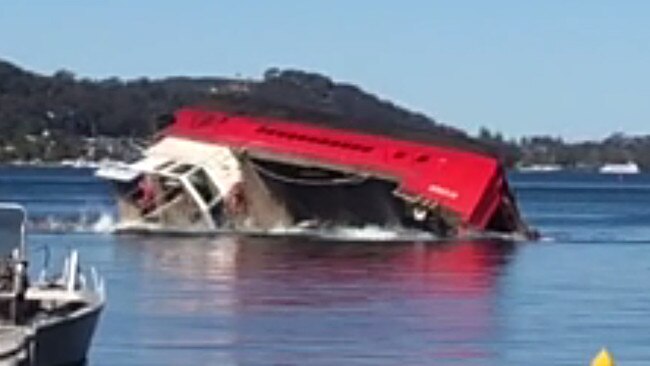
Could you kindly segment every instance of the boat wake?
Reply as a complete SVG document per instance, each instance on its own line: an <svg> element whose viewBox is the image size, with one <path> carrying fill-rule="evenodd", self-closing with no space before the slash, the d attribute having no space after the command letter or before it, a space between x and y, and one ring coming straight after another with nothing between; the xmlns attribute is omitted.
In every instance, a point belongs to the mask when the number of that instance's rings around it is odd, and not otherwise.
<svg viewBox="0 0 650 366"><path fill-rule="evenodd" d="M401 241L439 241L438 237L428 232L401 228L383 227L371 225L361 227L351 226L312 227L302 225L288 226L279 226L268 230L256 229L243 229L221 228L214 230L192 230L168 228L163 228L153 225L142 225L124 223L113 226L113 231L120 234L127 234L161 236L183 236L181 237L227 235L238 236L286 238L299 238L334 241L392 242Z"/></svg>
<svg viewBox="0 0 650 366"><path fill-rule="evenodd" d="M42 216L36 216L30 217L26 225L27 230L32 233L59 233L63 234L68 233L112 233L116 225L114 215L108 212L97 212L95 213L81 213L77 215L68 215L64 216L51 214Z"/></svg>
<svg viewBox="0 0 650 366"><path fill-rule="evenodd" d="M212 236L224 235L249 237L292 238L312 240L324 240L330 242L361 242L365 243L380 242L386 243L415 242L445 242L473 240L478 241L482 240L519 242L529 240L519 235L485 232L470 233L454 238L441 238L429 232L399 227L383 227L375 225L369 225L361 227L352 226L312 227L299 225L293 226L278 227L268 230L260 230L250 229L246 230L220 229L208 231L203 231L163 228L154 226L130 225L118 225L114 228L114 232L122 234L187 237Z"/></svg>
<svg viewBox="0 0 650 366"><path fill-rule="evenodd" d="M377 242L388 241L392 242L397 241L436 241L441 239L429 232L400 228L382 227L374 225L368 225L363 227L341 226L336 226L329 228L305 228L300 226L276 228L271 230L254 232L255 235L284 236L301 236L319 239L324 239L334 241L358 241Z"/></svg>
<svg viewBox="0 0 650 366"><path fill-rule="evenodd" d="M449 241L449 238L442 239L429 232L401 227L383 227L376 225L350 226L312 227L305 225L301 225L276 227L268 230L259 230L251 229L247 230L224 228L206 231L163 228L155 226L147 226L117 222L114 214L107 212L96 212L92 213L81 213L77 215L50 215L31 217L27 224L27 228L31 233L54 234L65 234L69 233L126 234L195 237L206 236L229 235L259 237L284 237L291 238L299 237L307 239L347 242L424 242ZM490 233L480 232L475 234L468 234L458 238L458 240L497 240L520 241L520 238L500 233Z"/></svg>

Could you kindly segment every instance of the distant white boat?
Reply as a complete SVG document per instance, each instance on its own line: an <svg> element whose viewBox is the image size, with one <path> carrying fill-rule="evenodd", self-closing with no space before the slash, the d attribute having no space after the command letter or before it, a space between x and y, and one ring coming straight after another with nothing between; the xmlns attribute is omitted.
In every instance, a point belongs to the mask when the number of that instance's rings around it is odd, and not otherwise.
<svg viewBox="0 0 650 366"><path fill-rule="evenodd" d="M606 164L600 167L599 173L606 174L636 174L640 173L640 169L638 165L633 162L626 162L628 163L616 164Z"/></svg>
<svg viewBox="0 0 650 366"><path fill-rule="evenodd" d="M563 169L562 165L556 164L534 164L532 165L519 167L518 170L522 172L550 172L559 171Z"/></svg>

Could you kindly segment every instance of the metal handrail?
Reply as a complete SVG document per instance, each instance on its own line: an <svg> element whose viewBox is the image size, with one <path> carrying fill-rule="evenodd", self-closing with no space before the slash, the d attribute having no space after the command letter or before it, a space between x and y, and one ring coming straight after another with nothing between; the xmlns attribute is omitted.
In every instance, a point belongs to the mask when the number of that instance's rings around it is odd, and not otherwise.
<svg viewBox="0 0 650 366"><path fill-rule="evenodd" d="M155 196L150 203L140 208L143 216L148 216L162 207L173 201L179 193L183 192L182 188L173 188L165 191L159 196Z"/></svg>

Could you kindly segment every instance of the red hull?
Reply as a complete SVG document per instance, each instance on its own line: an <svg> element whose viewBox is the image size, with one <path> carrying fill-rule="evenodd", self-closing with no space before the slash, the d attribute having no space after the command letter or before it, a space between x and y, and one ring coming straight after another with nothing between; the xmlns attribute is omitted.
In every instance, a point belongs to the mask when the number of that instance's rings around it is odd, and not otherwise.
<svg viewBox="0 0 650 366"><path fill-rule="evenodd" d="M509 202L510 195L502 168L497 160L488 156L443 146L434 146L382 136L329 128L260 117L234 116L219 112L196 109L182 109L176 113L175 123L167 130L167 134L225 145L239 150L315 162L322 165L334 166L345 170L380 176L396 182L400 192L417 200L422 204L430 206L440 205L455 213L461 221L461 227L485 229L503 202Z"/></svg>

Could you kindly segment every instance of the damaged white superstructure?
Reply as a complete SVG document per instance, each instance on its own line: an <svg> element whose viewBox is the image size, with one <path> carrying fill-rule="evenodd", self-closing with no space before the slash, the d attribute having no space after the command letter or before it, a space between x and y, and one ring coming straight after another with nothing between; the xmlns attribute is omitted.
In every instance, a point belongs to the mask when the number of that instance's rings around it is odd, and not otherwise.
<svg viewBox="0 0 650 366"><path fill-rule="evenodd" d="M287 225L289 221L279 205L269 206L270 196L260 197L255 202L245 198L244 189L255 184L255 178L245 179L245 169L241 160L231 148L225 146L172 136L166 136L149 148L143 159L132 164L114 164L104 166L96 172L97 176L114 181L117 192L120 219L117 231L196 232L210 232L222 229L266 229ZM261 211L259 215L251 214L251 210L272 210L273 216Z"/></svg>

